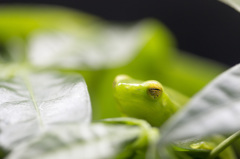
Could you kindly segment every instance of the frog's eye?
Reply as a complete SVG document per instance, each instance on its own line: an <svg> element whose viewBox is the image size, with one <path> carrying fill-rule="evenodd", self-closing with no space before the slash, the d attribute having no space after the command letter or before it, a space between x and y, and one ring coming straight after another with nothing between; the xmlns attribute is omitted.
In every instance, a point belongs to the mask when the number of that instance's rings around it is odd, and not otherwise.
<svg viewBox="0 0 240 159"><path fill-rule="evenodd" d="M163 91L162 85L158 82L156 81L147 81L146 83L148 84L147 91L148 95L153 99L156 99L161 96L161 95Z"/></svg>
<svg viewBox="0 0 240 159"><path fill-rule="evenodd" d="M155 99L159 97L162 93L162 90L158 88L148 88L148 94L149 94L151 98Z"/></svg>

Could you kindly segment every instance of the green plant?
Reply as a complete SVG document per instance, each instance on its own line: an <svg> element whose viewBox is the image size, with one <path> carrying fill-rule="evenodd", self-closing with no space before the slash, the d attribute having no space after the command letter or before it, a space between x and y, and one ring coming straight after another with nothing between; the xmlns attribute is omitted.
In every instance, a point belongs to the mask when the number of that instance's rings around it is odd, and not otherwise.
<svg viewBox="0 0 240 159"><path fill-rule="evenodd" d="M240 66L238 65L226 71L226 66L182 52L177 49L174 38L165 26L155 20L151 19L132 24L113 24L93 16L75 11L57 7L37 6L2 6L0 12L0 158L16 158L20 159L35 158L167 158L213 158L217 156L221 158L234 157L231 147L223 154L225 148L238 139L240 126L238 122L240 112L238 107L240 92ZM190 102L185 105L184 109L175 114L160 128L153 127L144 120L132 118L122 118L113 97L112 83L115 76L124 73L141 80L154 79L190 97ZM225 140L220 134L229 137ZM235 146L236 152L240 152L239 148ZM224 71L224 73L214 79L218 75ZM228 1L235 6L239 6ZM191 144L194 148L190 149ZM196 136L201 138L195 139Z"/></svg>

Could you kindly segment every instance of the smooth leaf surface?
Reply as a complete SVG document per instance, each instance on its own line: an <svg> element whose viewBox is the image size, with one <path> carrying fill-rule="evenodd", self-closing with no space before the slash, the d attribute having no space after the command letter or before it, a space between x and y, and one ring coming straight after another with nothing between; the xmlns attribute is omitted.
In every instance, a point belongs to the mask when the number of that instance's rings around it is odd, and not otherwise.
<svg viewBox="0 0 240 159"><path fill-rule="evenodd" d="M201 91L196 95L191 100L182 111L177 114L168 122L162 127L162 137L161 144L172 141L177 140L198 136L204 136L216 133L223 134L227 134L232 133L240 129L240 71L240 65L236 65L236 66L228 70L222 74L213 81Z"/></svg>
<svg viewBox="0 0 240 159"><path fill-rule="evenodd" d="M152 136L146 136L144 127L150 130L151 129L150 125L143 121L138 120L124 119L119 118L117 119L108 119L105 124L101 123L95 124L74 124L62 125L54 126L48 129L40 135L29 142L21 145L15 149L7 158L10 159L29 159L33 158L38 159L47 159L54 158L63 159L67 158L76 159L82 158L91 159L114 158L125 158L132 157L136 155L136 151L143 150L147 148L149 143L148 138ZM140 154L144 156L144 153Z"/></svg>
<svg viewBox="0 0 240 159"><path fill-rule="evenodd" d="M52 125L63 123L75 122L80 123L89 123L91 119L91 108L90 101L86 85L82 77L77 74L63 74L56 72L50 72L44 73L23 74L15 76L6 80L7 79L0 79L0 146L6 149L10 149L21 142L20 141L30 136L39 132Z"/></svg>

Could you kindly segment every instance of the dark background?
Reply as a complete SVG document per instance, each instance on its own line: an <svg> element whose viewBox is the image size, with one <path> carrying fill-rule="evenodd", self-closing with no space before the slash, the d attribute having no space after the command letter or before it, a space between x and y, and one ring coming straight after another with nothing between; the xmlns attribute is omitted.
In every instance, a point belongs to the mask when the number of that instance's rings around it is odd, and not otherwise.
<svg viewBox="0 0 240 159"><path fill-rule="evenodd" d="M119 22L124 21L135 21L150 17L156 18L163 22L174 34L178 42L178 47L183 50L221 62L222 62L231 66L240 62L240 13L220 2L216 0L124 0L120 1L112 0L91 0L79 1L75 0L57 1L49 1L45 0L39 1L21 0L23 1L11 0L0 0L0 5L8 3L23 3L46 4L52 4L74 8L89 13L99 16L105 19Z"/></svg>

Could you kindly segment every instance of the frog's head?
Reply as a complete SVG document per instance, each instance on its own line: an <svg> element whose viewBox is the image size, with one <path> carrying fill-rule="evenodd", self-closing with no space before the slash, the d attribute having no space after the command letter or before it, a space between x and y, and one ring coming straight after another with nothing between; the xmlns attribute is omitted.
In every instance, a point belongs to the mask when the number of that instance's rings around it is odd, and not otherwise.
<svg viewBox="0 0 240 159"><path fill-rule="evenodd" d="M163 115L165 114L160 112L164 109L161 108L164 107L164 101L162 100L162 96L164 96L163 89L162 85L157 81L153 80L145 81L136 80L126 75L120 75L115 78L115 79L113 83L114 95L119 105L119 108L122 113L127 116L134 117L147 120L149 123L155 126L159 126L163 121L159 121L159 116Z"/></svg>
<svg viewBox="0 0 240 159"><path fill-rule="evenodd" d="M115 94L116 98L120 98L129 99L129 100L138 98L138 100L141 99L149 100L152 101L157 100L162 95L163 89L162 85L157 81L153 80L145 81L145 82L138 80L136 80L126 75L118 75L115 79L113 83L113 87L115 91Z"/></svg>

